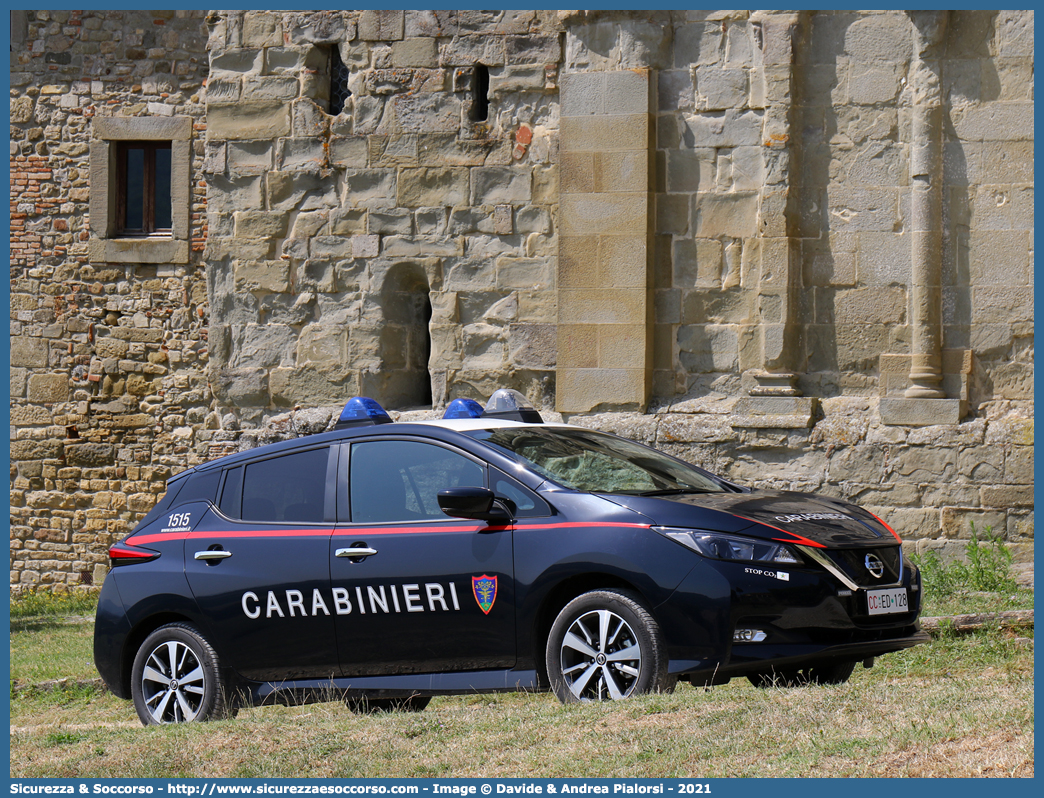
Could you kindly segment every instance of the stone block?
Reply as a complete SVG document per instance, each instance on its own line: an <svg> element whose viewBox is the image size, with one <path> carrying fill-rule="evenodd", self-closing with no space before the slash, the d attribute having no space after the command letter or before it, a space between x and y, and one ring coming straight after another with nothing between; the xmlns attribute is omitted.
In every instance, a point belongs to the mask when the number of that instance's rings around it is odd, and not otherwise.
<svg viewBox="0 0 1044 798"><path fill-rule="evenodd" d="M1005 459L1005 482L1012 484L1034 484L1034 452L1032 446L1014 446Z"/></svg>
<svg viewBox="0 0 1044 798"><path fill-rule="evenodd" d="M506 57L506 48L504 37L500 36L478 35L458 35L447 41L439 44L439 66L454 67L471 67L478 63L489 65L499 65L505 63Z"/></svg>
<svg viewBox="0 0 1044 798"><path fill-rule="evenodd" d="M610 115L645 115L655 108L654 95L654 81L650 81L650 72L646 69L639 68L604 72L605 90L603 102L603 113Z"/></svg>
<svg viewBox="0 0 1044 798"><path fill-rule="evenodd" d="M609 230L622 235L645 235L648 226L649 202L647 194L638 192L600 195L562 195L559 211L560 234L568 236L578 236L596 234Z"/></svg>
<svg viewBox="0 0 1044 798"><path fill-rule="evenodd" d="M950 507L943 507L941 513L942 537L949 539L967 540L971 538L973 529L980 540L986 535L991 534L1005 536L1007 531L1006 516L1004 510L995 510L972 508Z"/></svg>
<svg viewBox="0 0 1044 798"><path fill-rule="evenodd" d="M382 235L396 234L407 235L412 234L413 216L407 209L390 209L385 211L370 211L367 218L366 232L373 235Z"/></svg>
<svg viewBox="0 0 1044 798"><path fill-rule="evenodd" d="M10 366L17 367L39 368L48 366L48 343L44 339L25 336L12 336L10 340Z"/></svg>
<svg viewBox="0 0 1044 798"><path fill-rule="evenodd" d="M901 324L905 322L907 301L905 289L900 288L862 288L837 291L834 296L833 320L840 324Z"/></svg>
<svg viewBox="0 0 1044 798"><path fill-rule="evenodd" d="M673 273L673 286L680 288L721 288L723 261L723 247L721 241L712 239L680 239L674 242L672 255Z"/></svg>
<svg viewBox="0 0 1044 798"><path fill-rule="evenodd" d="M310 73L327 69L329 56L327 48L306 45L300 46L270 47L264 50L264 67L266 74L276 75Z"/></svg>
<svg viewBox="0 0 1044 798"><path fill-rule="evenodd" d="M1011 486L999 485L997 486L985 486L980 489L982 506L993 508L1034 507L1034 490L1032 486Z"/></svg>
<svg viewBox="0 0 1044 798"><path fill-rule="evenodd" d="M556 344L556 325L548 324L510 324L508 340L509 360L512 365L517 367L554 368L556 364L557 349Z"/></svg>
<svg viewBox="0 0 1044 798"><path fill-rule="evenodd" d="M289 290L289 275L290 265L289 261L233 261L233 267L234 285L237 292L255 291L284 292Z"/></svg>
<svg viewBox="0 0 1044 798"><path fill-rule="evenodd" d="M594 153L594 191L599 193L606 192L618 193L635 192L647 192L649 188L650 162L648 153L644 151L630 152Z"/></svg>
<svg viewBox="0 0 1044 798"><path fill-rule="evenodd" d="M397 206L404 207L457 206L468 204L469 199L469 170L460 168L403 168L398 171Z"/></svg>
<svg viewBox="0 0 1044 798"><path fill-rule="evenodd" d="M646 292L628 289L559 289L559 323L578 324L615 324L644 325L646 320L647 306Z"/></svg>
<svg viewBox="0 0 1044 798"><path fill-rule="evenodd" d="M357 30L359 38L365 41L395 41L400 40L404 37L405 16L403 11L395 10L368 10L361 13L357 25Z"/></svg>
<svg viewBox="0 0 1044 798"><path fill-rule="evenodd" d="M389 168L381 169L346 169L344 175L344 179L347 192L347 200L350 205L358 205L374 199L392 199L396 197L397 187L396 170Z"/></svg>
<svg viewBox="0 0 1044 798"><path fill-rule="evenodd" d="M598 153L561 151L560 156L560 189L563 194L585 194L594 192L596 179L595 162Z"/></svg>
<svg viewBox="0 0 1044 798"><path fill-rule="evenodd" d="M1033 288L1029 286L1014 286L991 285L987 286L975 286L972 290L972 303L973 319L982 320L1004 319L1006 323L1032 321L1034 308L1033 297Z"/></svg>
<svg viewBox="0 0 1044 798"><path fill-rule="evenodd" d="M290 135L291 129L290 108L289 104L274 102L255 102L249 104L243 103L227 106L212 106L208 108L207 119L207 134L211 139L242 140L272 139Z"/></svg>
<svg viewBox="0 0 1044 798"><path fill-rule="evenodd" d="M59 374L34 374L29 376L28 381L27 399L31 402L36 402L45 404L68 401L70 393L68 376Z"/></svg>
<svg viewBox="0 0 1044 798"><path fill-rule="evenodd" d="M646 325L626 324L603 324L598 327L598 364L600 368L617 369L644 369L649 359L649 331Z"/></svg>
<svg viewBox="0 0 1044 798"><path fill-rule="evenodd" d="M879 406L882 423L887 425L908 426L925 426L937 424L958 424L963 414L962 402L957 399L928 399L882 398Z"/></svg>
<svg viewBox="0 0 1044 798"><path fill-rule="evenodd" d="M595 325L580 325L559 323L557 327L557 365L561 368L598 368L598 337L599 327Z"/></svg>
<svg viewBox="0 0 1044 798"><path fill-rule="evenodd" d="M287 234L288 217L286 213L255 211L242 211L234 213L235 235L242 238L284 238Z"/></svg>
<svg viewBox="0 0 1044 798"><path fill-rule="evenodd" d="M679 361L687 371L694 373L732 372L737 368L738 350L738 332L736 327L732 325L693 324L679 327L677 335L679 350Z"/></svg>
<svg viewBox="0 0 1044 798"><path fill-rule="evenodd" d="M479 167L471 170L471 205L528 204L532 198L531 174L529 168L511 167Z"/></svg>
<svg viewBox="0 0 1044 798"><path fill-rule="evenodd" d="M562 75L560 81L561 114L562 118L601 115L605 113L605 99L606 89L604 72L571 72Z"/></svg>
<svg viewBox="0 0 1044 798"><path fill-rule="evenodd" d="M231 175L258 173L266 172L272 168L273 158L273 142L259 141L244 141L242 142L229 142L226 147L228 168Z"/></svg>
<svg viewBox="0 0 1044 798"><path fill-rule="evenodd" d="M635 114L616 116L587 116L565 117L561 118L560 135L560 148L564 151L612 152L626 150L637 150L646 151L649 147L650 133L650 118L648 114Z"/></svg>
<svg viewBox="0 0 1044 798"><path fill-rule="evenodd" d="M113 464L115 460L115 447L107 444L85 442L81 443L66 443L64 450L67 464L72 467L95 468Z"/></svg>
<svg viewBox="0 0 1044 798"><path fill-rule="evenodd" d="M267 174L268 204L270 210L285 210L308 211L338 207L340 203L337 193L335 181L312 172L286 172L272 171Z"/></svg>
<svg viewBox="0 0 1044 798"><path fill-rule="evenodd" d="M530 288L537 289L554 287L553 263L547 258L525 258L506 256L496 258L496 285L498 289L507 289Z"/></svg>
<svg viewBox="0 0 1044 798"><path fill-rule="evenodd" d="M509 65L518 64L556 64L560 62L562 57L562 49L559 35L512 35L505 37L506 60Z"/></svg>
<svg viewBox="0 0 1044 798"><path fill-rule="evenodd" d="M682 141L685 148L721 148L760 145L762 136L762 120L760 112L732 109L722 112L708 112L694 115L684 114L683 119Z"/></svg>
<svg viewBox="0 0 1044 798"><path fill-rule="evenodd" d="M461 122L461 109L459 97L439 93L418 93L416 94L400 94L393 97L391 103L395 112L395 118L403 132L420 134L441 132L454 133L459 130Z"/></svg>
<svg viewBox="0 0 1044 798"><path fill-rule="evenodd" d="M242 40L244 47L260 48L265 47L279 47L283 42L279 16L273 13L261 12L247 12L243 17Z"/></svg>
<svg viewBox="0 0 1044 798"><path fill-rule="evenodd" d="M402 68L414 67L423 68L432 68L437 66L438 59L437 44L435 38L421 37L404 39L393 43L391 53L391 62L393 67Z"/></svg>
<svg viewBox="0 0 1044 798"><path fill-rule="evenodd" d="M334 136L330 138L329 157L331 164L336 164L354 168L365 168L368 163L368 147L367 136Z"/></svg>
<svg viewBox="0 0 1044 798"><path fill-rule="evenodd" d="M272 368L282 366L290 366L294 364L297 332L286 324L263 324L231 325L234 342L233 353L229 365L234 368L247 368L256 366L264 368Z"/></svg>
<svg viewBox="0 0 1044 798"><path fill-rule="evenodd" d="M241 83L231 84L241 88L241 93L239 97L232 97L229 102L276 102L287 103L296 99L300 92L300 83L296 76L290 75L278 76L253 76L245 78ZM208 83L208 105L214 102L211 87Z"/></svg>
<svg viewBox="0 0 1044 798"><path fill-rule="evenodd" d="M644 289L649 282L647 245L644 237L630 236L605 235L598 239L598 287L611 288L633 288Z"/></svg>
<svg viewBox="0 0 1044 798"><path fill-rule="evenodd" d="M556 378L556 410L565 413L579 413L588 412L601 408L624 409L644 411L648 401L649 375L646 371L638 369L614 369L596 368L592 369L558 368Z"/></svg>
<svg viewBox="0 0 1044 798"><path fill-rule="evenodd" d="M724 51L724 26L721 22L707 21L699 21L679 26L675 31L674 66L681 69L687 69L691 66L718 64Z"/></svg>
<svg viewBox="0 0 1044 798"><path fill-rule="evenodd" d="M499 97L520 92L527 92L538 91L543 92L546 80L546 74L544 65L529 65L525 66L512 66L501 68L491 69L489 75L489 88L488 92L490 97Z"/></svg>
<svg viewBox="0 0 1044 798"><path fill-rule="evenodd" d="M695 68L696 107L701 110L714 111L741 108L747 104L748 87L747 70L741 69L723 69L717 66L703 66Z"/></svg>
<svg viewBox="0 0 1044 798"><path fill-rule="evenodd" d="M694 235L701 238L718 238L722 237L741 238L751 238L758 232L758 195L754 193L719 194L702 192L694 196L693 215L695 222Z"/></svg>

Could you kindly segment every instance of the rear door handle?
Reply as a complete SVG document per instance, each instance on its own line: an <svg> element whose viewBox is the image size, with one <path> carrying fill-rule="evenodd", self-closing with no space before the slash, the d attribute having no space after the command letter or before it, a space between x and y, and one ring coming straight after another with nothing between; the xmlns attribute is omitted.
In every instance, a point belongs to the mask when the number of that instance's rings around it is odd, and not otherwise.
<svg viewBox="0 0 1044 798"><path fill-rule="evenodd" d="M343 548L335 550L335 556L339 558L360 558L374 555L379 552L373 548L365 547L356 547L352 548Z"/></svg>
<svg viewBox="0 0 1044 798"><path fill-rule="evenodd" d="M195 560L201 560L205 561L212 560L221 560L232 556L232 552L221 550L207 550L196 552L194 556Z"/></svg>

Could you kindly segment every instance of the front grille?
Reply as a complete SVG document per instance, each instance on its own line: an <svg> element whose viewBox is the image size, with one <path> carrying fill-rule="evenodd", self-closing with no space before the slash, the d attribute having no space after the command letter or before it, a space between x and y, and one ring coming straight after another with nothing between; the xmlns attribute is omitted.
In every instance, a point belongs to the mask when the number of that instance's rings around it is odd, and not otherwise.
<svg viewBox="0 0 1044 798"><path fill-rule="evenodd" d="M832 562L847 576L860 587L871 589L875 587L896 584L902 582L902 555L900 546L892 546L866 549L834 549L827 552ZM872 567L879 563L883 570L880 577L875 577L867 565L868 556Z"/></svg>

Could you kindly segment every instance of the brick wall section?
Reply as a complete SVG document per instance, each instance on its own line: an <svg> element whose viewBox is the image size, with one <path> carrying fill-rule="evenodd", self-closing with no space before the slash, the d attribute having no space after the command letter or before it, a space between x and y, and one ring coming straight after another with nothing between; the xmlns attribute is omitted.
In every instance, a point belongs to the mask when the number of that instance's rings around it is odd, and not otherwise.
<svg viewBox="0 0 1044 798"><path fill-rule="evenodd" d="M23 40L11 53L11 336L11 581L14 585L91 583L104 577L108 544L126 534L163 491L165 478L199 460L194 451L208 408L205 380L207 305L200 255L206 235L205 186L201 179L202 141L197 142L191 203L192 256L187 266L89 263L90 214L89 147L93 119L106 115L143 116L196 115L196 139L205 131L202 100L206 71L204 12L145 11L25 11Z"/></svg>

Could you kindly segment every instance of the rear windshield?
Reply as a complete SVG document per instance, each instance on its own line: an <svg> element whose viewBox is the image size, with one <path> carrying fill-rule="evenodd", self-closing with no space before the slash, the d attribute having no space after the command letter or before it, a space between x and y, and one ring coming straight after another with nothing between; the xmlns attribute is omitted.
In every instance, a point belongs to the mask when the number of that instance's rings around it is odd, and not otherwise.
<svg viewBox="0 0 1044 798"><path fill-rule="evenodd" d="M465 433L512 457L542 476L570 489L587 492L650 495L678 493L726 492L724 488L709 475L693 466L677 461L653 449L618 437L584 429L535 427L475 430Z"/></svg>

